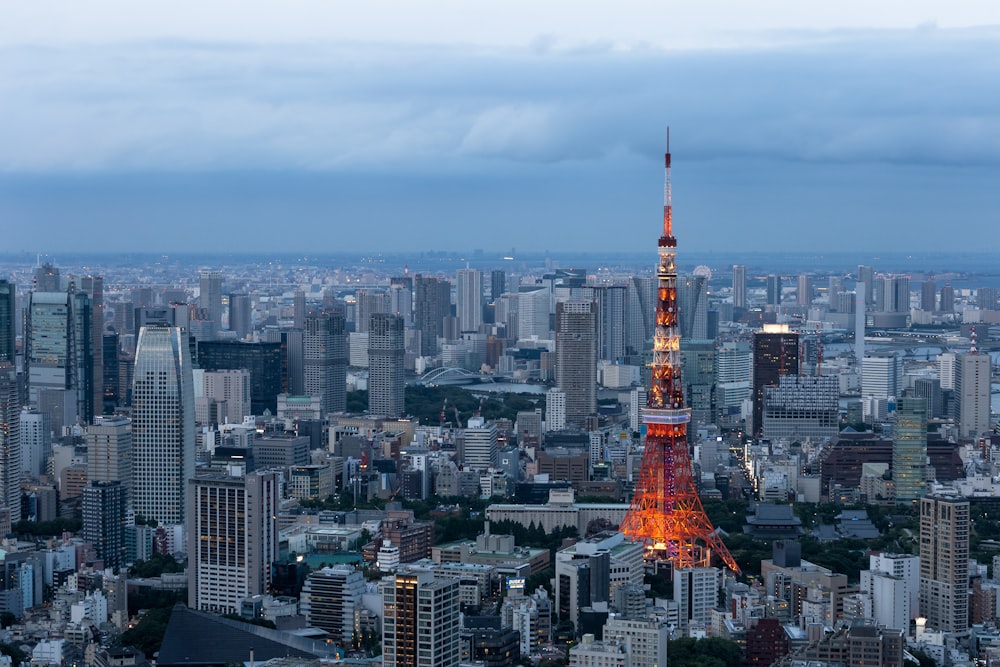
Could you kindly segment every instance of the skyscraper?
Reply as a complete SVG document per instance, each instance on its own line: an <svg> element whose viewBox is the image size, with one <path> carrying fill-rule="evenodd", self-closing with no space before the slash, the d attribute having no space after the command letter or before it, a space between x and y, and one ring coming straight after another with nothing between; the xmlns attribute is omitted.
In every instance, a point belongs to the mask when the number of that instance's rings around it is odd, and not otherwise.
<svg viewBox="0 0 1000 667"><path fill-rule="evenodd" d="M746 267L742 265L733 265L733 283L732 287L733 301L734 308L740 308L745 309L747 305L746 296Z"/></svg>
<svg viewBox="0 0 1000 667"><path fill-rule="evenodd" d="M364 575L352 565L341 564L310 572L303 586L300 604L301 612L306 618L309 626L320 628L328 633L338 642L346 644L353 642L360 633L358 620L363 607L362 600L366 587Z"/></svg>
<svg viewBox="0 0 1000 667"><path fill-rule="evenodd" d="M979 309L992 311L997 310L998 298L998 289L993 287L981 287L976 289L976 304Z"/></svg>
<svg viewBox="0 0 1000 667"><path fill-rule="evenodd" d="M477 331L482 323L482 272L476 269L466 268L457 270L456 279L456 312L459 322L460 331Z"/></svg>
<svg viewBox="0 0 1000 667"><path fill-rule="evenodd" d="M200 279L199 306L206 311L208 318L212 323L213 332L221 331L223 309L222 300L222 273L218 271L201 271Z"/></svg>
<svg viewBox="0 0 1000 667"><path fill-rule="evenodd" d="M641 277L633 276L629 281L627 289L626 347L628 355L640 355L645 347L646 341L652 340L654 327L656 299L656 280L650 277Z"/></svg>
<svg viewBox="0 0 1000 667"><path fill-rule="evenodd" d="M235 333L238 340L246 340L249 336L252 330L252 308L250 296L244 293L231 293L229 296L229 329Z"/></svg>
<svg viewBox="0 0 1000 667"><path fill-rule="evenodd" d="M887 354L865 356L862 366L861 389L862 396L872 396L883 398L897 397L902 394L903 364L901 358L892 352Z"/></svg>
<svg viewBox="0 0 1000 667"><path fill-rule="evenodd" d="M9 509L11 524L21 520L21 482L22 472L20 426L21 412L19 387L13 362L0 361L0 505Z"/></svg>
<svg viewBox="0 0 1000 667"><path fill-rule="evenodd" d="M771 326L765 325L763 331L753 333L753 433L759 436L763 427L764 387L778 385L781 375L799 375L799 335L789 330L787 326L777 325Z"/></svg>
<svg viewBox="0 0 1000 667"><path fill-rule="evenodd" d="M104 562L104 566L117 571L125 565L125 531L127 500L127 494L125 486L119 482L92 481L84 488L82 498L83 538L93 545L98 555Z"/></svg>
<svg viewBox="0 0 1000 667"><path fill-rule="evenodd" d="M781 277L775 274L769 274L766 279L766 305L773 306L777 306L781 304L782 293L781 292Z"/></svg>
<svg viewBox="0 0 1000 667"><path fill-rule="evenodd" d="M132 423L129 418L118 416L95 418L95 422L86 428L88 480L92 482L121 482L126 489L132 485Z"/></svg>
<svg viewBox="0 0 1000 667"><path fill-rule="evenodd" d="M970 505L967 499L956 496L934 495L920 499L920 564L919 597L920 614L927 618L928 625L940 631L961 634L969 628L968 572L970 527Z"/></svg>
<svg viewBox="0 0 1000 667"><path fill-rule="evenodd" d="M925 280L921 285L921 294L920 309L929 312L935 312L936 308L936 300L937 292L936 283L932 280Z"/></svg>
<svg viewBox="0 0 1000 667"><path fill-rule="evenodd" d="M465 469L472 470L485 470L489 468L496 468L498 461L498 430L496 424L487 424L480 415L469 419L468 428L463 431L463 456Z"/></svg>
<svg viewBox="0 0 1000 667"><path fill-rule="evenodd" d="M495 303L498 298L499 300L500 295L506 292L506 274L504 270L500 269L495 269L491 271L490 282L490 303Z"/></svg>
<svg viewBox="0 0 1000 667"><path fill-rule="evenodd" d="M625 325L627 305L626 298L627 294L625 286L617 285L603 285L587 289L596 305L597 319L597 351L598 359L610 361L621 361L626 354L625 331Z"/></svg>
<svg viewBox="0 0 1000 667"><path fill-rule="evenodd" d="M403 572L383 582L383 667L458 667L460 660L459 580L449 578L435 579L433 572Z"/></svg>
<svg viewBox="0 0 1000 667"><path fill-rule="evenodd" d="M86 416L86 423L90 423L96 415L103 414L104 394L103 378L104 372L104 348L103 344L104 322L103 276L86 275L80 279L81 291L89 298L89 319L90 325L89 346L86 372L89 377L87 382L92 395L87 402L88 408Z"/></svg>
<svg viewBox="0 0 1000 667"><path fill-rule="evenodd" d="M302 337L304 389L307 395L320 397L322 409L326 415L346 410L347 339L345 318L337 312L325 312L320 314L306 316Z"/></svg>
<svg viewBox="0 0 1000 667"><path fill-rule="evenodd" d="M15 351L16 331L15 327L16 301L16 287L13 282L6 280L0 280L0 363L4 362L15 363Z"/></svg>
<svg viewBox="0 0 1000 667"><path fill-rule="evenodd" d="M706 278L702 275L691 275L680 278L678 286L677 296L681 338L691 340L704 340L708 338L708 300Z"/></svg>
<svg viewBox="0 0 1000 667"><path fill-rule="evenodd" d="M571 299L556 305L556 359L555 364L556 386L564 391L566 396L566 421L568 425L583 427L586 417L596 412L596 330L597 322L594 302L580 299Z"/></svg>
<svg viewBox="0 0 1000 667"><path fill-rule="evenodd" d="M550 335L549 309L550 291L543 287L521 288L518 293L517 320L518 324L517 339L522 340L529 340L533 337L546 340Z"/></svg>
<svg viewBox="0 0 1000 667"><path fill-rule="evenodd" d="M864 290L864 303L871 305L874 304L875 280L875 274L873 266L859 265L856 280L858 284L863 283L865 287Z"/></svg>
<svg viewBox="0 0 1000 667"><path fill-rule="evenodd" d="M306 301L305 292L301 290L296 290L293 297L293 327L301 330L304 326L306 314Z"/></svg>
<svg viewBox="0 0 1000 667"><path fill-rule="evenodd" d="M177 327L147 326L141 329L137 345L132 397L133 481L132 485L133 507L136 513L166 525L181 524L185 519L187 480L195 474L195 421L193 377L188 339L183 330Z"/></svg>
<svg viewBox="0 0 1000 667"><path fill-rule="evenodd" d="M451 306L450 283L432 276L416 275L414 279L415 298L415 309L414 316L415 328L420 332L420 355L425 356L434 356L438 351L438 339L443 333L443 319L450 314Z"/></svg>
<svg viewBox="0 0 1000 667"><path fill-rule="evenodd" d="M975 352L957 354L955 370L955 398L958 404L958 421L960 437L973 437L987 433L990 427L991 391L990 355Z"/></svg>
<svg viewBox="0 0 1000 667"><path fill-rule="evenodd" d="M405 413L404 390L405 383L404 368L404 327L402 317L388 314L373 314L370 319L369 342L369 414L392 418L400 417Z"/></svg>
<svg viewBox="0 0 1000 667"><path fill-rule="evenodd" d="M389 313L403 316L404 324L409 329L413 324L413 279L409 275L390 277L390 306Z"/></svg>
<svg viewBox="0 0 1000 667"><path fill-rule="evenodd" d="M898 503L910 503L924 496L926 485L928 404L924 398L903 398L898 401L897 412L897 423L894 435L892 458L892 474Z"/></svg>
<svg viewBox="0 0 1000 667"><path fill-rule="evenodd" d="M243 474L198 476L189 480L191 500L186 524L189 555L188 606L194 609L219 613L239 613L241 600L267 592L267 580L271 564L278 559L278 519L280 472L262 470Z"/></svg>
<svg viewBox="0 0 1000 667"><path fill-rule="evenodd" d="M800 274L797 279L797 290L796 303L800 306L808 306L812 304L813 292L813 284L812 277L807 274Z"/></svg>
<svg viewBox="0 0 1000 667"><path fill-rule="evenodd" d="M199 367L207 371L246 369L250 371L251 393L251 406L253 414L262 415L267 409L274 415L277 411L277 395L288 390L284 374L288 358L286 345L282 342L199 341L197 351Z"/></svg>
<svg viewBox="0 0 1000 667"><path fill-rule="evenodd" d="M939 310L944 313L954 313L954 303L955 293L954 289L949 283L940 289L940 299Z"/></svg>

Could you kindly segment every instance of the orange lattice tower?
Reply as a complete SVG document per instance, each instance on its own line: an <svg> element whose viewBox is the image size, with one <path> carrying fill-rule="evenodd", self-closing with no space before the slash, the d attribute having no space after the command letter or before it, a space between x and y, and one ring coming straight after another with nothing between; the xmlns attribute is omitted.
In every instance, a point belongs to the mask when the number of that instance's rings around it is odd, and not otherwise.
<svg viewBox="0 0 1000 667"><path fill-rule="evenodd" d="M631 539L646 542L647 558L669 560L675 569L710 566L713 552L734 572L739 572L738 566L709 521L699 498L693 478L688 446L687 428L691 410L685 407L684 390L681 371L680 334L677 303L676 240L673 234L670 173L671 165L668 130L665 175L663 233L658 242L657 299L651 385L643 418L647 431L642 467L630 508L621 526L621 531Z"/></svg>

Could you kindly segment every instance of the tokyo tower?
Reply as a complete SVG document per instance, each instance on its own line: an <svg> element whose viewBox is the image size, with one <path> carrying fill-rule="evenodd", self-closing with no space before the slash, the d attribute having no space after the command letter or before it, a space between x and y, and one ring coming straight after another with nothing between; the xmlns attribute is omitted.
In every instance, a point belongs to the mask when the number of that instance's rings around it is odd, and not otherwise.
<svg viewBox="0 0 1000 667"><path fill-rule="evenodd" d="M651 385L642 419L647 428L642 467L630 507L620 529L630 539L643 542L647 545L646 558L671 561L674 569L683 568L709 567L713 552L734 572L741 571L709 521L695 487L688 448L687 427L690 420L690 409L685 407L684 388L682 378L677 294L676 243L672 226L671 159L668 130L665 160L665 179L662 235L658 242L657 295Z"/></svg>

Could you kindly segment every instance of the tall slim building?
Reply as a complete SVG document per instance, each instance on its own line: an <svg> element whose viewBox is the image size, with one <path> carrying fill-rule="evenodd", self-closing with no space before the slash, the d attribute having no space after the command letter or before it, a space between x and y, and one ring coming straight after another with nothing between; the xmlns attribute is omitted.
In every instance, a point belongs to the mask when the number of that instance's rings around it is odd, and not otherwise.
<svg viewBox="0 0 1000 667"><path fill-rule="evenodd" d="M21 412L19 427L19 435L21 446L22 471L28 478L37 479L45 470L45 465L51 452L50 429L46 415L38 410L25 406Z"/></svg>
<svg viewBox="0 0 1000 667"><path fill-rule="evenodd" d="M13 363L2 361L0 365L0 504L9 510L11 524L21 520L21 482L22 472L20 426L21 413L19 385Z"/></svg>
<svg viewBox="0 0 1000 667"><path fill-rule="evenodd" d="M420 355L425 356L434 356L438 351L438 338L442 336L444 330L443 326L444 318L451 314L451 286L449 282L432 276L416 275L414 279L415 301L414 319L415 327L420 332Z"/></svg>
<svg viewBox="0 0 1000 667"><path fill-rule="evenodd" d="M482 272L476 269L466 268L457 270L456 279L456 313L458 318L460 331L477 331L482 323Z"/></svg>
<svg viewBox="0 0 1000 667"><path fill-rule="evenodd" d="M376 314L371 316L370 322L368 354L369 358L369 414L394 418L405 415L404 389L405 385L404 364L404 328L402 316L387 314Z"/></svg>
<svg viewBox="0 0 1000 667"><path fill-rule="evenodd" d="M940 299L939 310L944 313L953 313L954 311L955 290L949 283L940 289Z"/></svg>
<svg viewBox="0 0 1000 667"><path fill-rule="evenodd" d="M88 479L92 482L120 482L127 490L132 485L132 420L122 416L96 417L94 423L88 426L86 430Z"/></svg>
<svg viewBox="0 0 1000 667"><path fill-rule="evenodd" d="M871 305L875 303L874 299L875 289L875 274L874 267L863 265L859 265L856 280L858 284L864 283L864 303Z"/></svg>
<svg viewBox="0 0 1000 667"><path fill-rule="evenodd" d="M920 501L920 564L919 597L920 614L927 618L927 624L939 631L963 634L969 628L969 583L968 574L970 527L970 502L963 497L937 495L924 497Z"/></svg>
<svg viewBox="0 0 1000 667"><path fill-rule="evenodd" d="M734 308L740 308L744 309L747 307L746 292L746 266L740 265L733 265L733 278L732 291Z"/></svg>
<svg viewBox="0 0 1000 667"><path fill-rule="evenodd" d="M460 660L460 615L459 580L449 578L435 579L432 572L409 572L397 574L393 579L383 580L383 667L458 667Z"/></svg>
<svg viewBox="0 0 1000 667"><path fill-rule="evenodd" d="M495 303L498 298L499 300L500 295L506 292L506 274L504 270L500 269L495 269L491 271L490 280L490 303Z"/></svg>
<svg viewBox="0 0 1000 667"><path fill-rule="evenodd" d="M94 546L98 556L104 561L104 566L117 571L126 565L125 526L126 522L127 494L125 486L117 481L112 482L92 481L83 489L82 499L83 537Z"/></svg>
<svg viewBox="0 0 1000 667"><path fill-rule="evenodd" d="M935 312L936 308L936 302L937 292L936 283L932 280L925 280L921 286L921 292L920 309L929 312Z"/></svg>
<svg viewBox="0 0 1000 667"><path fill-rule="evenodd" d="M304 326L306 314L306 299L305 292L301 290L296 290L293 297L293 327L297 329L302 329Z"/></svg>
<svg viewBox="0 0 1000 667"><path fill-rule="evenodd" d="M651 341L653 337L655 318L656 294L656 282L654 278L645 276L641 277L633 276L629 281L627 288L626 348L629 355L641 355L647 341Z"/></svg>
<svg viewBox="0 0 1000 667"><path fill-rule="evenodd" d="M82 292L89 297L89 318L90 324L89 347L89 355L87 372L89 376L88 384L92 395L88 401L89 409L87 416L87 423L91 422L95 415L103 414L104 396L103 378L104 374L104 348L103 344L104 320L103 276L87 275L80 278L80 287Z"/></svg>
<svg viewBox="0 0 1000 667"><path fill-rule="evenodd" d="M777 306L781 304L782 293L781 288L781 279L779 275L771 274L766 277L766 305L773 306Z"/></svg>
<svg viewBox="0 0 1000 667"><path fill-rule="evenodd" d="M708 331L708 305L707 284L705 276L699 275L683 276L679 281L677 293L681 338L689 340L704 340L709 338Z"/></svg>
<svg viewBox="0 0 1000 667"><path fill-rule="evenodd" d="M413 279L409 275L390 277L390 304L389 313L402 316L407 329L413 327Z"/></svg>
<svg viewBox="0 0 1000 667"><path fill-rule="evenodd" d="M36 267L33 273L33 290L41 292L57 292L62 290L61 278L59 269L50 263L46 262L45 264Z"/></svg>
<svg viewBox="0 0 1000 667"><path fill-rule="evenodd" d="M222 273L218 271L201 271L200 278L199 307L206 311L208 318L212 323L213 332L221 331L223 309L222 296Z"/></svg>
<svg viewBox="0 0 1000 667"><path fill-rule="evenodd" d="M370 319L373 314L391 313L390 293L383 291L376 291L365 289L358 289L356 293L354 331L360 333L365 333L369 332Z"/></svg>
<svg viewBox="0 0 1000 667"><path fill-rule="evenodd" d="M797 290L796 303L800 306L808 306L812 304L813 292L813 283L812 276L805 274L800 274L797 279Z"/></svg>
<svg viewBox="0 0 1000 667"><path fill-rule="evenodd" d="M596 412L596 364L597 360L596 335L597 322L594 301L571 299L556 305L556 360L555 364L556 386L564 391L566 396L566 421L568 425L583 426L587 417Z"/></svg>
<svg viewBox="0 0 1000 667"><path fill-rule="evenodd" d="M984 310L997 310L998 304L998 289L994 287L981 287L976 289L976 304L979 309Z"/></svg>
<svg viewBox="0 0 1000 667"><path fill-rule="evenodd" d="M960 436L973 437L987 433L990 427L991 371L989 355L975 352L957 354L955 369L955 399L958 405L958 421Z"/></svg>
<svg viewBox="0 0 1000 667"><path fill-rule="evenodd" d="M267 592L267 582L271 564L278 559L278 533L277 516L280 498L279 486L281 473L263 470L244 474L199 476L189 480L191 500L186 524L189 556L188 604L192 609L220 613L239 613L241 600Z"/></svg>
<svg viewBox="0 0 1000 667"><path fill-rule="evenodd" d="M498 430L496 424L492 423L487 424L482 417L478 416L469 419L468 428L463 431L463 457L466 470L484 470L497 467L499 450L498 445Z"/></svg>
<svg viewBox="0 0 1000 667"><path fill-rule="evenodd" d="M243 293L231 293L229 296L229 329L235 333L238 340L247 340L252 330L252 307L250 295Z"/></svg>
<svg viewBox="0 0 1000 667"><path fill-rule="evenodd" d="M902 394L903 368L902 358L893 353L888 354L870 355L864 358L862 366L861 389L862 396L872 396L883 398L897 397Z"/></svg>
<svg viewBox="0 0 1000 667"><path fill-rule="evenodd" d="M625 325L627 306L627 292L625 286L617 285L604 285L587 289L591 294L585 298L592 298L596 304L597 318L597 354L599 359L611 361L621 361L626 353Z"/></svg>
<svg viewBox="0 0 1000 667"><path fill-rule="evenodd" d="M894 435L892 458L892 473L897 503L910 503L924 496L926 485L928 404L924 398L901 398L897 408L897 423Z"/></svg>
<svg viewBox="0 0 1000 667"><path fill-rule="evenodd" d="M323 410L326 415L346 410L347 337L345 318L337 312L326 312L321 314L307 316L302 336L304 388L307 395L320 397Z"/></svg>
<svg viewBox="0 0 1000 667"><path fill-rule="evenodd" d="M541 339L548 339L550 334L549 312L550 291L543 287L521 288L518 293L517 320L518 324L517 339L522 340L529 340L534 337Z"/></svg>
<svg viewBox="0 0 1000 667"><path fill-rule="evenodd" d="M133 481L132 486L133 508L137 514L167 525L181 524L185 519L187 480L195 474L195 415L193 377L188 336L178 327L146 326L141 329L137 345L132 396Z"/></svg>
<svg viewBox="0 0 1000 667"><path fill-rule="evenodd" d="M764 387L778 385L780 376L799 374L799 335L780 325L771 326L765 325L764 330L753 334L753 433L759 436L763 427Z"/></svg>
<svg viewBox="0 0 1000 667"><path fill-rule="evenodd" d="M325 631L339 643L350 644L362 633L359 623L360 612L364 610L362 598L366 591L364 574L351 565L341 564L310 572L303 586L300 601L301 613L306 617L308 626L319 628Z"/></svg>
<svg viewBox="0 0 1000 667"><path fill-rule="evenodd" d="M0 363L5 362L15 364L16 318L16 287L13 282L6 280L0 280Z"/></svg>

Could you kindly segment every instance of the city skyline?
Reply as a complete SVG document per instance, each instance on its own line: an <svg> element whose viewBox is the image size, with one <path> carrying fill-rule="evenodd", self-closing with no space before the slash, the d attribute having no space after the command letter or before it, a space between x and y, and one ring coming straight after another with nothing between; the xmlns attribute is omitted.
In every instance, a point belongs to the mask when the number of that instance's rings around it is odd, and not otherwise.
<svg viewBox="0 0 1000 667"><path fill-rule="evenodd" d="M313 248L398 251L416 247L450 251L494 245L571 250L641 251L646 224L658 214L659 185L653 175L667 125L674 127L672 151L687 165L677 176L677 214L688 229L680 251L844 251L860 246L926 252L969 248L995 253L998 239L988 232L996 205L995 93L987 89L1000 10L890 1L875 9L854 1L830 9L773 1L753 10L728 1L722 11L625 3L611 11L556 2L540 7L486 2L473 11L439 0L417 9L390 2L346 9L300 0L280 10L258 2L197 9L199 22L186 21L195 5L132 7L104 0L85 8L61 8L58 27L45 20L46 2L11 9L10 32L0 39L7 66L0 85L7 103L0 112L0 214L11 230L6 247L17 252L254 250L263 236L277 252ZM41 228L50 247L38 247Z"/></svg>

